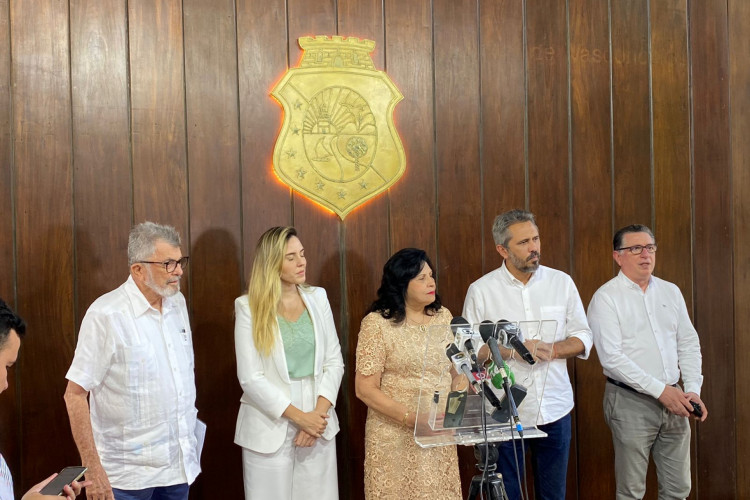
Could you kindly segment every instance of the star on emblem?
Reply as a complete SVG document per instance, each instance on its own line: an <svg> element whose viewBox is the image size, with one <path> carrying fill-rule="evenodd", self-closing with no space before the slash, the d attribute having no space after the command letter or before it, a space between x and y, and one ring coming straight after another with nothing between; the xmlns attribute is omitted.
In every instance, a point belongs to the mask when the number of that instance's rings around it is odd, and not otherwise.
<svg viewBox="0 0 750 500"><path fill-rule="evenodd" d="M294 135L299 135L300 129L296 126L295 125L292 129L293 136Z"/></svg>
<svg viewBox="0 0 750 500"><path fill-rule="evenodd" d="M337 194L339 199L345 199L347 195L346 191L342 190L339 190Z"/></svg>
<svg viewBox="0 0 750 500"><path fill-rule="evenodd" d="M365 190L369 187L368 186L367 182L364 179L360 181L359 186L364 190Z"/></svg>
<svg viewBox="0 0 750 500"><path fill-rule="evenodd" d="M300 179L304 179L304 177L307 172L303 167L300 167L296 172L298 178Z"/></svg>
<svg viewBox="0 0 750 500"><path fill-rule="evenodd" d="M285 155L286 153L288 159L292 159L296 157L296 150L292 149L290 149L285 152Z"/></svg>
<svg viewBox="0 0 750 500"><path fill-rule="evenodd" d="M322 191L324 189L325 185L322 181L318 180L315 186L318 191Z"/></svg>
<svg viewBox="0 0 750 500"><path fill-rule="evenodd" d="M302 108L303 102L302 102L298 99L297 99L294 104L294 108L298 110L299 110Z"/></svg>

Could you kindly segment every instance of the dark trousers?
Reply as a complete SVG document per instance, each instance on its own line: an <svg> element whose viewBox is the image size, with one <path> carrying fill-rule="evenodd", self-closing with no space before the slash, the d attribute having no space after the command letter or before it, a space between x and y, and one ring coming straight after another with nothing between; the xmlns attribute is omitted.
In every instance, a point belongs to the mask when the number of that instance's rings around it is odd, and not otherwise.
<svg viewBox="0 0 750 500"><path fill-rule="evenodd" d="M113 488L115 500L188 500L189 484L181 484L163 487L148 488L139 490L122 490Z"/></svg>
<svg viewBox="0 0 750 500"><path fill-rule="evenodd" d="M534 472L534 487L536 499L543 500L561 500L565 498L567 469L571 436L571 416L569 414L554 422L537 427L549 435L547 437L530 439L524 441L527 453L531 453ZM521 449L520 438L513 442L509 441L501 443L499 447L498 471L502 476L507 495L510 500L520 500L520 488L513 448L515 446L520 469L520 475L523 479L524 467Z"/></svg>

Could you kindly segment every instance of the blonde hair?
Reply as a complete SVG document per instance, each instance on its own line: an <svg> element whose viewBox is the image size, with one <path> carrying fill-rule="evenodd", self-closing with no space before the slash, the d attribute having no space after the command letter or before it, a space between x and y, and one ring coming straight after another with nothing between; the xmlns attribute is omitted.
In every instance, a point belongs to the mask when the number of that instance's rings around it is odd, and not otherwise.
<svg viewBox="0 0 750 500"><path fill-rule="evenodd" d="M276 318L281 295L281 282L280 275L287 244L291 237L298 235L294 227L273 227L265 232L259 239L256 248L248 289L248 299L252 320L253 329L252 334L256 349L264 356L270 355L275 344L276 330Z"/></svg>

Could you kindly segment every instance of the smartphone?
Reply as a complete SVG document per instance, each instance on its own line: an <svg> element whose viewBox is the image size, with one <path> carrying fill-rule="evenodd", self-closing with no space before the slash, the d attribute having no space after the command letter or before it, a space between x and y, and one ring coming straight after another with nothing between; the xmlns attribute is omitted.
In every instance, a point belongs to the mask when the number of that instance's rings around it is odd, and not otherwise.
<svg viewBox="0 0 750 500"><path fill-rule="evenodd" d="M44 495L49 495L58 496L62 495L64 486L69 485L83 476L87 469L86 467L80 466L65 467L50 483L48 483L45 487L41 489L40 493Z"/></svg>

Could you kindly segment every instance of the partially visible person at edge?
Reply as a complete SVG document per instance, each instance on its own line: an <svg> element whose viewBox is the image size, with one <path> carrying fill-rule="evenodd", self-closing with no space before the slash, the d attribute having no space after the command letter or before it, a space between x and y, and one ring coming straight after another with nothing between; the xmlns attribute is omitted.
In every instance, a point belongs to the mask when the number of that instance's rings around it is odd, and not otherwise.
<svg viewBox="0 0 750 500"><path fill-rule="evenodd" d="M4 301L0 298L0 394L8 388L8 371L16 362L22 339L25 333L26 326L23 320L10 309ZM11 474L4 457L0 453L0 500L14 500L14 488ZM39 491L58 475L54 474L32 487L22 498L22 500L45 500L60 499L58 495L42 495ZM72 500L80 493L82 488L91 483L87 481L83 482L73 481L72 485L63 487L63 494L67 500Z"/></svg>
<svg viewBox="0 0 750 500"><path fill-rule="evenodd" d="M522 373L529 373L534 378L526 400L541 399L537 421L538 428L547 433L547 437L525 440L524 445L530 450L536 499L559 500L565 498L571 430L571 412L574 406L573 390L568 376L567 358L587 359L593 344L592 336L578 291L571 277L564 272L541 265L541 241L534 215L527 211L515 209L498 215L493 223L492 232L497 251L503 260L501 266L485 275L470 285L464 303L463 316L471 324L486 320L531 321L554 320L557 326L553 336L526 339L524 343L538 367L532 372L528 363L514 350L500 348L501 353L517 377ZM521 496L521 486L517 478L523 476L523 463L517 471L515 455L521 456L520 443L505 441L499 447L498 472L502 474L504 484L509 500L518 500ZM535 388L543 388L543 395ZM486 349L483 345L480 354Z"/></svg>
<svg viewBox="0 0 750 500"><path fill-rule="evenodd" d="M613 239L613 258L620 268L618 275L600 287L593 296L588 309L588 318L592 328L596 347L606 380L603 404L605 419L611 430L615 454L616 500L642 499L646 492L646 476L650 454L656 466L660 499L684 499L691 493L690 449L691 433L688 417L704 422L709 412L700 396L703 377L701 371L702 359L698 334L691 322L683 296L677 286L652 275L655 267L657 245L652 231L644 225L635 224L619 229ZM696 414L692 404L700 405L701 415ZM678 384L680 378L684 384L684 391Z"/></svg>
<svg viewBox="0 0 750 500"><path fill-rule="evenodd" d="M68 380L65 397L72 433L92 485L86 489L87 499L94 500L187 500L189 487L200 472L196 431L197 417L192 336L185 299L180 292L180 281L189 258L182 255L180 236L173 227L146 221L135 226L129 234L128 245L129 278L122 285L94 301L83 318L73 361L66 376Z"/></svg>
<svg viewBox="0 0 750 500"><path fill-rule="evenodd" d="M243 391L234 442L242 447L245 500L338 500L337 462L335 436L340 428L334 408L344 370L343 360L331 308L324 289L306 284L306 251L293 227L274 227L265 232L257 243L247 294L235 299L235 342L238 378Z"/></svg>
<svg viewBox="0 0 750 500"><path fill-rule="evenodd" d="M426 331L433 325L450 325L452 314L440 304L432 264L424 250L406 248L397 252L386 262L377 296L361 323L356 352L355 388L357 397L368 406L365 433L365 499L394 499L401 498L455 500L462 498L456 446L421 448L414 439L418 395L422 381L423 364L427 371L425 375L438 387L446 360L444 344L425 355ZM468 384L465 378L452 371L453 379L443 388L446 392Z"/></svg>

